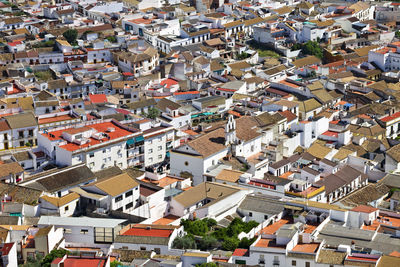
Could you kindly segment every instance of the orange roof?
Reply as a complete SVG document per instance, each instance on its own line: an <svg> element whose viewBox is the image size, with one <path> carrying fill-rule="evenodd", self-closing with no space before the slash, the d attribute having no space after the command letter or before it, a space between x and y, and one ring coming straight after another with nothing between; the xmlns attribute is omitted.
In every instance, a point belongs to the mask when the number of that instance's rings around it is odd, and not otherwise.
<svg viewBox="0 0 400 267"><path fill-rule="evenodd" d="M139 18L137 19L133 19L128 21L136 24L149 24L154 20L150 19Z"/></svg>
<svg viewBox="0 0 400 267"><path fill-rule="evenodd" d="M380 219L374 220L371 225L365 226L367 225L363 225L361 229L375 231L380 225L384 226L386 225L396 227L400 227L400 218L396 218L387 216L380 215Z"/></svg>
<svg viewBox="0 0 400 267"><path fill-rule="evenodd" d="M146 178L145 177L142 181L157 185L161 187L165 187L169 185L177 182L181 180L173 177L169 177L167 176L158 180L153 180Z"/></svg>
<svg viewBox="0 0 400 267"><path fill-rule="evenodd" d="M160 225L167 225L173 222L178 219L179 219L179 217L172 215L168 215L153 222L153 224Z"/></svg>
<svg viewBox="0 0 400 267"><path fill-rule="evenodd" d="M243 116L237 112L233 111L234 110L229 110L228 113L235 116L240 118L241 117Z"/></svg>
<svg viewBox="0 0 400 267"><path fill-rule="evenodd" d="M292 251L297 252L312 253L316 253L317 249L318 250L320 243L311 243L305 244L307 243L301 243L303 244L298 244L294 247Z"/></svg>
<svg viewBox="0 0 400 267"><path fill-rule="evenodd" d="M173 230L169 229L157 229L147 228L137 227L133 226L133 227L124 232L122 235L129 236L137 236L156 237L168 237L172 234Z"/></svg>
<svg viewBox="0 0 400 267"><path fill-rule="evenodd" d="M318 226L306 224L305 226L304 233L309 233L311 234L317 227Z"/></svg>
<svg viewBox="0 0 400 267"><path fill-rule="evenodd" d="M282 219L262 229L261 232L263 234L274 234L284 225L288 223L289 223L289 221L285 219Z"/></svg>
<svg viewBox="0 0 400 267"><path fill-rule="evenodd" d="M358 212L367 213L371 213L376 211L379 209L369 206L364 205L360 205L352 209L351 210L351 211Z"/></svg>
<svg viewBox="0 0 400 267"><path fill-rule="evenodd" d="M40 124L44 124L49 123L62 121L71 120L75 119L75 118L69 115L60 115L62 116L57 116L45 118L39 119L38 123Z"/></svg>
<svg viewBox="0 0 400 267"><path fill-rule="evenodd" d="M398 257L400 257L400 252L396 251L394 251L390 253L389 256Z"/></svg>
<svg viewBox="0 0 400 267"><path fill-rule="evenodd" d="M277 245L274 239L266 238L261 238L255 245L255 247L271 247L285 249L285 246L281 245Z"/></svg>
<svg viewBox="0 0 400 267"><path fill-rule="evenodd" d="M172 94L176 95L180 95L191 94L199 94L199 91L187 91L183 92L175 92Z"/></svg>
<svg viewBox="0 0 400 267"><path fill-rule="evenodd" d="M198 133L194 131L189 129L190 130L186 130L182 131L190 135L198 135Z"/></svg>
<svg viewBox="0 0 400 267"><path fill-rule="evenodd" d="M291 174L292 176L293 172L287 171L289 172L286 172L280 176L278 177L288 179Z"/></svg>
<svg viewBox="0 0 400 267"><path fill-rule="evenodd" d="M133 134L133 132L127 130L122 128L114 123L110 121L111 122L106 122L89 125L84 127L95 129L98 133L99 132L107 133L109 137L109 141L119 138L127 136ZM74 151L78 149L87 147L102 143L105 143L104 140L98 140L93 138L89 138L90 141L86 144L80 145L73 143L69 143L69 141L66 145L62 145L59 147L69 151ZM42 133L42 135L52 141L57 140L63 140L62 135L67 129L59 130L47 133ZM113 132L106 132L110 127L115 129ZM54 137L50 136L51 133ZM74 128L68 128L71 129L76 129Z"/></svg>
<svg viewBox="0 0 400 267"><path fill-rule="evenodd" d="M92 95L89 95L90 101L93 103L105 103L107 102L107 98L105 94L96 94Z"/></svg>
<svg viewBox="0 0 400 267"><path fill-rule="evenodd" d="M173 79L169 78L167 79L166 79L160 82L160 84L164 86L164 84L166 88L170 88L171 86L179 84L177 83L179 82Z"/></svg>

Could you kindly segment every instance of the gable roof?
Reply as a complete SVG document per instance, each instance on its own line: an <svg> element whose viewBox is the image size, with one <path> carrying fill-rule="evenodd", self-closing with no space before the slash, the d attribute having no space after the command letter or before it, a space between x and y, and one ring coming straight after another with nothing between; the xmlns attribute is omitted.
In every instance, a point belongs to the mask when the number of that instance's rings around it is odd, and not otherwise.
<svg viewBox="0 0 400 267"><path fill-rule="evenodd" d="M30 112L25 112L27 113L21 113L4 117L11 129L17 129L21 128L37 126L37 121L34 115Z"/></svg>
<svg viewBox="0 0 400 267"><path fill-rule="evenodd" d="M28 187L52 193L65 188L75 186L89 181L95 179L95 176L91 170L85 165L78 165L64 168L59 170L51 171L39 174L39 175L31 178L36 178L36 180L32 182L28 181L22 184Z"/></svg>
<svg viewBox="0 0 400 267"><path fill-rule="evenodd" d="M219 200L237 192L244 189L234 186L227 185L211 182L204 182L200 184L183 192L177 196L176 195L173 199L178 202L184 207L189 207L196 204L201 201L205 199L209 199L212 201L209 203L214 203Z"/></svg>
<svg viewBox="0 0 400 267"><path fill-rule="evenodd" d="M130 176L126 173L123 173L116 176L96 182L93 185L105 193L114 197L119 195L125 192L138 186L140 184Z"/></svg>
<svg viewBox="0 0 400 267"><path fill-rule="evenodd" d="M73 192L58 198L60 197L53 197L46 195L42 196L41 199L42 199L57 207L61 207L75 200L80 198L79 194Z"/></svg>

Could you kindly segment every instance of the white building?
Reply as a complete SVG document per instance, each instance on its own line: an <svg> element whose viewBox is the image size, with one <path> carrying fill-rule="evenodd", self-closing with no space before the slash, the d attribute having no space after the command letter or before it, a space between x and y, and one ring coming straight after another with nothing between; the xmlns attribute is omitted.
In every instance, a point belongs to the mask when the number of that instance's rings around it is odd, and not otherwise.
<svg viewBox="0 0 400 267"><path fill-rule="evenodd" d="M127 159L129 151L135 148L128 148L127 141L140 136L140 131L132 129L113 120L99 122L88 122L79 127L63 129L56 129L50 132L44 132L38 135L38 146L43 149L48 156L55 160L56 164L63 166L69 166L81 163L85 163L92 171L98 171L108 167L115 166L124 169L128 167L128 161Z"/></svg>
<svg viewBox="0 0 400 267"><path fill-rule="evenodd" d="M219 160L226 156L229 152L236 156L247 157L261 152L261 146L262 134L253 128L258 125L255 120L249 117L244 117L234 120L231 115L225 127L219 127L206 133L195 139L171 151L171 173L179 176L183 173L187 173L192 176L194 185L200 184L203 180L203 174L211 167L217 164Z"/></svg>
<svg viewBox="0 0 400 267"><path fill-rule="evenodd" d="M89 199L88 203L93 205L106 211L114 210L123 212L128 213L137 207L140 195L139 188L139 183L137 182L131 177L126 173L122 173L122 174L84 186L81 188L90 194L83 194L84 197ZM96 198L90 198L91 194L100 195L100 199Z"/></svg>
<svg viewBox="0 0 400 267"><path fill-rule="evenodd" d="M109 247L110 244L113 243L118 232L126 221L122 219L105 219L101 218L79 217L67 217L45 216L41 216L38 223L39 228L51 225L54 225L56 229L60 228L64 229L64 236L66 244L78 244L82 246L88 246L90 247L95 245L99 247Z"/></svg>

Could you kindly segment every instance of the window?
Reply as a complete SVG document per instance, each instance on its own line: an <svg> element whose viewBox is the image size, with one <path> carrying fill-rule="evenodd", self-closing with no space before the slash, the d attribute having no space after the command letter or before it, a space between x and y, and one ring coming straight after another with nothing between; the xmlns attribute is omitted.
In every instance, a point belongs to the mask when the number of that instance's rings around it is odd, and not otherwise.
<svg viewBox="0 0 400 267"><path fill-rule="evenodd" d="M115 198L115 202L118 202L122 200L123 198L123 196L121 195Z"/></svg>
<svg viewBox="0 0 400 267"><path fill-rule="evenodd" d="M106 150L104 148L102 152L105 154L106 152Z"/></svg>
<svg viewBox="0 0 400 267"><path fill-rule="evenodd" d="M125 206L125 209L129 209L133 207L133 202L129 203Z"/></svg>
<svg viewBox="0 0 400 267"><path fill-rule="evenodd" d="M185 163L185 166L187 166L189 165L188 161L185 161L184 165Z"/></svg>
<svg viewBox="0 0 400 267"><path fill-rule="evenodd" d="M310 267L310 262L305 262L305 267Z"/></svg>
<svg viewBox="0 0 400 267"><path fill-rule="evenodd" d="M125 197L128 197L133 195L133 191L129 191L125 193Z"/></svg>
<svg viewBox="0 0 400 267"><path fill-rule="evenodd" d="M90 158L93 158L94 157L94 153L92 151L89 155Z"/></svg>
<svg viewBox="0 0 400 267"><path fill-rule="evenodd" d="M294 260L292 260L292 266L296 266L296 261Z"/></svg>
<svg viewBox="0 0 400 267"><path fill-rule="evenodd" d="M158 146L158 151L161 151L162 150L162 146Z"/></svg>
<svg viewBox="0 0 400 267"><path fill-rule="evenodd" d="M146 249L146 247L140 247L141 252L142 251L145 251Z"/></svg>
<svg viewBox="0 0 400 267"><path fill-rule="evenodd" d="M151 156L149 159L149 162L153 162L153 158Z"/></svg>
<svg viewBox="0 0 400 267"><path fill-rule="evenodd" d="M64 210L65 212L69 210L69 206L65 206Z"/></svg>
<svg viewBox="0 0 400 267"><path fill-rule="evenodd" d="M252 212L249 212L249 217L252 217Z"/></svg>
<svg viewBox="0 0 400 267"><path fill-rule="evenodd" d="M264 215L264 220L267 220L268 219L268 215Z"/></svg>
<svg viewBox="0 0 400 267"><path fill-rule="evenodd" d="M81 234L85 235L88 234L88 229L81 229L80 231L80 235Z"/></svg>
<svg viewBox="0 0 400 267"><path fill-rule="evenodd" d="M154 248L154 252L157 254L161 254L160 249L161 248Z"/></svg>
<svg viewBox="0 0 400 267"><path fill-rule="evenodd" d="M158 159L162 159L162 155L158 155Z"/></svg>
<svg viewBox="0 0 400 267"><path fill-rule="evenodd" d="M65 228L64 231L65 234L72 234L72 230L67 228Z"/></svg>
<svg viewBox="0 0 400 267"><path fill-rule="evenodd" d="M148 152L148 153L152 153L153 151L153 149L149 149Z"/></svg>

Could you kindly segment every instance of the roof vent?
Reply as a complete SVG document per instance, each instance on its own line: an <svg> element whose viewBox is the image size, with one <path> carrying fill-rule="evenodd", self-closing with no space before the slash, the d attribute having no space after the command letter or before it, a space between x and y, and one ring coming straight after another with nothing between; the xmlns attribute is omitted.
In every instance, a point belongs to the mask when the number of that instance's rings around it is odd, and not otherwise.
<svg viewBox="0 0 400 267"><path fill-rule="evenodd" d="M151 226L146 226L146 230L151 230Z"/></svg>
<svg viewBox="0 0 400 267"><path fill-rule="evenodd" d="M115 128L113 127L108 127L107 130L107 132L114 132L115 130Z"/></svg>

